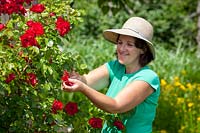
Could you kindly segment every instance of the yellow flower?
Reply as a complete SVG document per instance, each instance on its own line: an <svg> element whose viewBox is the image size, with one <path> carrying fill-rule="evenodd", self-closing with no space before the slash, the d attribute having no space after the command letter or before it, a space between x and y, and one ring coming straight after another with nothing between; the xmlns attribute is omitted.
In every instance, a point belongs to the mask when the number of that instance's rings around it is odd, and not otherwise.
<svg viewBox="0 0 200 133"><path fill-rule="evenodd" d="M200 117L199 118L198 116L197 121L200 121Z"/></svg>
<svg viewBox="0 0 200 133"><path fill-rule="evenodd" d="M187 83L186 85L187 87L190 91L193 90L193 87L191 83Z"/></svg>
<svg viewBox="0 0 200 133"><path fill-rule="evenodd" d="M180 85L181 90L185 91L186 89L184 85Z"/></svg>
<svg viewBox="0 0 200 133"><path fill-rule="evenodd" d="M197 84L197 90L200 91L200 84Z"/></svg>
<svg viewBox="0 0 200 133"><path fill-rule="evenodd" d="M165 130L160 130L160 133L167 133L167 131Z"/></svg>
<svg viewBox="0 0 200 133"><path fill-rule="evenodd" d="M185 128L187 128L185 126L181 126L181 127L178 131L178 133L183 133Z"/></svg>
<svg viewBox="0 0 200 133"><path fill-rule="evenodd" d="M183 70L181 71L182 75L186 75L186 70Z"/></svg>
<svg viewBox="0 0 200 133"><path fill-rule="evenodd" d="M164 79L161 79L161 86L165 86L167 83Z"/></svg>
<svg viewBox="0 0 200 133"><path fill-rule="evenodd" d="M175 76L177 77L174 77L174 81L179 81L179 77Z"/></svg>
<svg viewBox="0 0 200 133"><path fill-rule="evenodd" d="M195 104L191 102L189 103L188 104L189 109L190 108Z"/></svg>
<svg viewBox="0 0 200 133"><path fill-rule="evenodd" d="M173 89L173 85L172 87L169 83L167 86L166 84L166 88L165 86L166 90L172 90Z"/></svg>
<svg viewBox="0 0 200 133"><path fill-rule="evenodd" d="M181 104L184 103L184 98L180 97L178 97L177 100L177 104Z"/></svg>
<svg viewBox="0 0 200 133"><path fill-rule="evenodd" d="M178 81L177 80L174 84L176 87L181 86L181 83Z"/></svg>

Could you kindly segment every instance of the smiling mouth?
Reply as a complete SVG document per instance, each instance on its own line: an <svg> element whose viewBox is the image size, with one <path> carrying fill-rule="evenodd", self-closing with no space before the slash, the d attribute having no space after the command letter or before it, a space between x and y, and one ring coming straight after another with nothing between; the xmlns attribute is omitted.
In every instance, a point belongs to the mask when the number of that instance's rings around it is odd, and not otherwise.
<svg viewBox="0 0 200 133"><path fill-rule="evenodd" d="M124 53L120 53L117 55L122 56L128 56L130 54Z"/></svg>

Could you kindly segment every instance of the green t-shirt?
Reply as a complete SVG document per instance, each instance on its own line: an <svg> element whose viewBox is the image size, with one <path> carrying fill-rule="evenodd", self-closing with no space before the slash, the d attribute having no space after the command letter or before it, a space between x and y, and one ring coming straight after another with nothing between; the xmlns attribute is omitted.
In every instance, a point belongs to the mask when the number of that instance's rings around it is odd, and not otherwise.
<svg viewBox="0 0 200 133"><path fill-rule="evenodd" d="M149 96L141 103L134 108L130 111L126 113L120 114L118 114L122 116L122 121L126 128L126 133L148 133L152 132L152 123L155 117L158 100L160 93L160 83L159 78L155 72L151 70L148 66L146 66L135 72L130 74L126 74L125 71L125 66L121 64L116 60L107 63L106 64L107 67L109 72L110 78L110 85L106 95L113 98L129 83L136 80L141 80L147 82L154 90L154 92ZM109 133L107 132L113 133L114 130L112 128L108 127L106 123L105 123L103 128L102 131L104 133Z"/></svg>

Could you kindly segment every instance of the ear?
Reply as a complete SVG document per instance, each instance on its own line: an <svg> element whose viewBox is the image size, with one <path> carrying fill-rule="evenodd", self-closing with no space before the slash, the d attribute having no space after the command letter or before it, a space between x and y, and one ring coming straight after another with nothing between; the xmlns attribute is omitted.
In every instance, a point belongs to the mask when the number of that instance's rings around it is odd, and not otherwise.
<svg viewBox="0 0 200 133"><path fill-rule="evenodd" d="M145 54L147 51L147 47L142 48L144 49L140 49L140 54Z"/></svg>
<svg viewBox="0 0 200 133"><path fill-rule="evenodd" d="M144 54L144 50L141 49L140 52L141 55Z"/></svg>

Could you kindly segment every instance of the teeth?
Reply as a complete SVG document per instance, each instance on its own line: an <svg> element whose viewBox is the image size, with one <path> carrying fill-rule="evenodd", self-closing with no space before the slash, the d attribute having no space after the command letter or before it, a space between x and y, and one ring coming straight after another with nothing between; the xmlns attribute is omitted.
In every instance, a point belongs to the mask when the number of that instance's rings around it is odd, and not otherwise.
<svg viewBox="0 0 200 133"><path fill-rule="evenodd" d="M127 54L119 54L123 56L129 55Z"/></svg>

